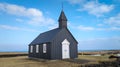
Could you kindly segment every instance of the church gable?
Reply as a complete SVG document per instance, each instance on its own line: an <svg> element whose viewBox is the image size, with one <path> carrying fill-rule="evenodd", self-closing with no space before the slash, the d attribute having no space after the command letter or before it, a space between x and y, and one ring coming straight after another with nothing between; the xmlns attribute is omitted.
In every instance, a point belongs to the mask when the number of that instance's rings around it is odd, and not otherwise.
<svg viewBox="0 0 120 67"><path fill-rule="evenodd" d="M70 58L71 57L72 58L77 57L77 44L78 44L76 40L74 39L72 35L67 29L68 28L62 28L58 34L57 32L57 34L53 39L51 46L51 57L54 58L61 59L59 58L63 59L66 58ZM63 54L63 49L64 49L62 44L65 44L63 43L69 44L69 50L67 56L63 56L63 55L62 52ZM67 45L63 45L66 46L67 48ZM66 48L65 47L65 49L66 49ZM69 55L68 56L68 54L69 54Z"/></svg>
<svg viewBox="0 0 120 67"><path fill-rule="evenodd" d="M76 40L67 28L62 28L58 34L57 32L57 34L53 39L53 41L56 41L57 39L57 42L61 42L65 39L69 40L69 42L75 42L77 45L78 42ZM59 39L58 40L58 38L59 38Z"/></svg>

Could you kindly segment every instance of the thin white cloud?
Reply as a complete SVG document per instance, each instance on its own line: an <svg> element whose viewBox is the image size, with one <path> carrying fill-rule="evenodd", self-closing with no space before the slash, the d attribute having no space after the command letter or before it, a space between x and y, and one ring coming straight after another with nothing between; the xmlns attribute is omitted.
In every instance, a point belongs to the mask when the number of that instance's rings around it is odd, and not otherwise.
<svg viewBox="0 0 120 67"><path fill-rule="evenodd" d="M0 11L2 11L12 15L14 15L24 18L22 17L28 18L27 23L29 24L41 26L51 25L54 24L55 21L51 18L49 18L44 16L42 11L35 8L25 8L27 7L17 5L5 3L0 3ZM18 19L18 21L19 21L19 20Z"/></svg>
<svg viewBox="0 0 120 67"><path fill-rule="evenodd" d="M98 28L90 26L85 26L81 25L77 27L74 27L78 29L81 31L120 31L120 27L112 27L104 28L100 27Z"/></svg>
<svg viewBox="0 0 120 67"><path fill-rule="evenodd" d="M8 13L9 14L22 16L33 17L34 16L35 17L40 16L38 17L42 17L42 12L37 9L33 8L25 8L25 7L12 4L2 3L0 3L0 10L1 10Z"/></svg>
<svg viewBox="0 0 120 67"><path fill-rule="evenodd" d="M48 30L54 29L58 27L58 24L54 24L54 25L47 27L50 29Z"/></svg>
<svg viewBox="0 0 120 67"><path fill-rule="evenodd" d="M15 30L19 30L19 28L17 27L6 25L0 25L0 28L4 29Z"/></svg>
<svg viewBox="0 0 120 67"><path fill-rule="evenodd" d="M120 49L120 44L119 46L120 42L120 37L118 37L120 36L116 37L102 38L93 38L86 40L80 41L80 44L79 49L83 49L83 48L88 50L91 49L95 49L93 50L98 49Z"/></svg>
<svg viewBox="0 0 120 67"><path fill-rule="evenodd" d="M77 27L79 28L77 29L84 31L91 31L95 29L92 27L86 27L81 25Z"/></svg>
<svg viewBox="0 0 120 67"><path fill-rule="evenodd" d="M19 31L23 31L34 32L40 32L38 31L33 29L25 28L18 27L14 26L6 25L0 25L0 29L13 30Z"/></svg>
<svg viewBox="0 0 120 67"><path fill-rule="evenodd" d="M112 28L108 28L108 30L115 31L120 31L120 27L110 27Z"/></svg>
<svg viewBox="0 0 120 67"><path fill-rule="evenodd" d="M88 2L82 5L84 7L82 9L78 9L78 11L86 11L90 14L94 15L98 17L105 15L104 14L109 12L114 9L114 5L109 5L100 3L97 1L91 1L89 2Z"/></svg>
<svg viewBox="0 0 120 67"><path fill-rule="evenodd" d="M36 25L41 26L47 26L51 25L51 26L55 24L55 21L53 19L49 18L41 17L42 18L39 17L36 17L32 18L29 22L29 24L35 25L38 26Z"/></svg>
<svg viewBox="0 0 120 67"><path fill-rule="evenodd" d="M101 26L100 27L105 25L103 24L97 24L97 26Z"/></svg>
<svg viewBox="0 0 120 67"><path fill-rule="evenodd" d="M115 16L111 17L107 19L106 18L104 22L110 25L115 26L120 26L120 13Z"/></svg>
<svg viewBox="0 0 120 67"><path fill-rule="evenodd" d="M72 4L79 4L84 2L85 1L87 0L66 0Z"/></svg>
<svg viewBox="0 0 120 67"><path fill-rule="evenodd" d="M101 3L100 4L98 0L89 0L91 1L83 0L68 0L68 2L72 4L76 4L80 6L77 10L78 11L85 11L92 15L94 15L98 17L105 15L104 14L109 12L114 9L114 5L109 5Z"/></svg>
<svg viewBox="0 0 120 67"><path fill-rule="evenodd" d="M18 22L23 22L23 20L22 19L16 18L15 20Z"/></svg>

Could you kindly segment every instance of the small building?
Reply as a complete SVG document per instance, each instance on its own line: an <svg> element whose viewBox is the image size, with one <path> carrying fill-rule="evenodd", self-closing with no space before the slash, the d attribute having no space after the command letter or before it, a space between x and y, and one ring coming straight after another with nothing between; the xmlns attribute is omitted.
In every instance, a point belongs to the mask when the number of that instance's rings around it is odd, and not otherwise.
<svg viewBox="0 0 120 67"><path fill-rule="evenodd" d="M42 33L29 44L29 57L31 58L35 58L50 59L54 59L52 60L59 59L67 59L72 58L70 59L77 58L78 53L77 46L78 43L71 33L67 27L67 19L65 15L63 10L62 9L58 22L59 20L59 27L55 29Z"/></svg>

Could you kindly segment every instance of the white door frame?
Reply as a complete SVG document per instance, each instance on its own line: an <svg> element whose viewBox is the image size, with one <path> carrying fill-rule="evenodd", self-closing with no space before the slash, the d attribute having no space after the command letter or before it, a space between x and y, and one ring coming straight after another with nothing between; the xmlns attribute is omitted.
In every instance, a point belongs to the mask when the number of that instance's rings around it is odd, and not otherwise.
<svg viewBox="0 0 120 67"><path fill-rule="evenodd" d="M69 47L70 43L67 39L64 39L62 43L62 59L65 59L70 58L70 54L69 49L70 51Z"/></svg>

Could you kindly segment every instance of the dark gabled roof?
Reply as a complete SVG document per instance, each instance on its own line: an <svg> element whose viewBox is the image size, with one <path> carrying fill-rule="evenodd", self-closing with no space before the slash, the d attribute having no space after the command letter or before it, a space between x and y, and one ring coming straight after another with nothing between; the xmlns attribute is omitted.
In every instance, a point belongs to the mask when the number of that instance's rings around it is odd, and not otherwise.
<svg viewBox="0 0 120 67"><path fill-rule="evenodd" d="M60 30L61 29L57 28L43 33L42 33L30 43L30 45L41 44L39 43L51 42L52 40L55 36Z"/></svg>

